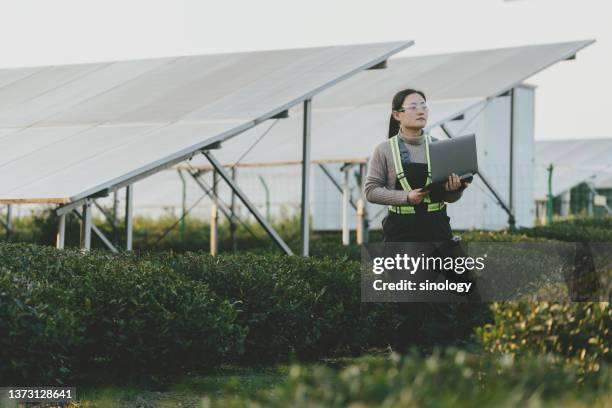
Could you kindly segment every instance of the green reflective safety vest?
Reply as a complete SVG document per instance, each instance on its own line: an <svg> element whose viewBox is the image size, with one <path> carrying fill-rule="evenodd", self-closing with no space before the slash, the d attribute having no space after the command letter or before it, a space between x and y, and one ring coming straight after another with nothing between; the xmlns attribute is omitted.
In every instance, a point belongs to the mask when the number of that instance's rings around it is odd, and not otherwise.
<svg viewBox="0 0 612 408"><path fill-rule="evenodd" d="M402 164L400 152L399 140L399 136L395 135L389 139L396 176L403 190L409 193L412 189L406 178ZM429 145L431 142L431 138L429 134L425 134L425 143L427 163L427 177L425 185L426 186L432 183L431 176L431 165L429 151ZM415 214L415 207L407 203L405 205L397 206L390 205L388 208L390 212L401 214ZM442 210L446 204L445 202L431 202L431 199L428 194L422 201L427 204L427 212L433 212Z"/></svg>

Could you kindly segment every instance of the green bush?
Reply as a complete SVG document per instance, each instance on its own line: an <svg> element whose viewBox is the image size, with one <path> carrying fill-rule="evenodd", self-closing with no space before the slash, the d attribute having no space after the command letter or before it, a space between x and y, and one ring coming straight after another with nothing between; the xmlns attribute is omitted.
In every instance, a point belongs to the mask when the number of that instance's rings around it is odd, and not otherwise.
<svg viewBox="0 0 612 408"><path fill-rule="evenodd" d="M542 238L573 242L612 242L612 217L600 218L590 218L580 217L567 220L555 222L549 225L520 229L519 231L530 237L538 237Z"/></svg>
<svg viewBox="0 0 612 408"><path fill-rule="evenodd" d="M212 257L205 254L187 253L182 255L160 254L158 259L176 271L195 280L206 282L215 293L235 304L240 312L238 322L248 328L245 355L240 358L247 361L274 361L285 360L293 354L302 359L315 358L335 352L357 352L368 346L381 345L387 339L393 320L393 305L361 303L359 263L351 261L336 262L330 259L307 259L277 255L232 255Z"/></svg>
<svg viewBox="0 0 612 408"><path fill-rule="evenodd" d="M205 281L216 294L236 305L240 312L238 322L248 329L244 356L238 356L241 361L281 361L293 354L301 359L311 359L338 354L354 354L372 347L386 347L403 348L410 344L429 346L437 344L455 344L469 340L475 326L488 321L488 304L367 303L361 302L360 263L345 259L288 257L281 255L225 255L213 257L200 253L170 254L156 254L157 259L177 272L191 279ZM405 336L406 332L416 332L417 336Z"/></svg>
<svg viewBox="0 0 612 408"><path fill-rule="evenodd" d="M463 407L486 406L517 406L525 404L529 406L608 406L612 401L612 369L607 366L601 370L586 377L578 384L579 373L571 366L564 365L546 356L540 356L529 359L515 359L510 356L483 356L453 349L448 349L426 357L413 352L403 357L393 353L390 358L367 357L338 371L324 366L292 366L286 381L268 393L249 400L237 398L210 400L212 406L240 408L256 406L275 407L404 407Z"/></svg>
<svg viewBox="0 0 612 408"><path fill-rule="evenodd" d="M559 303L538 302L508 302L492 304L494 322L477 329L477 335L486 349L491 352L511 353L516 355L550 353L560 357L568 363L578 364L583 372L598 371L602 363L612 363L611 341L612 337L612 310L607 302Z"/></svg>
<svg viewBox="0 0 612 408"><path fill-rule="evenodd" d="M62 251L29 245L0 245L0 257L3 265L0 292L0 374L3 379L21 379L59 382L72 379L89 370L102 369L121 375L166 373L178 370L212 367L232 354L241 354L244 336L243 329L235 323L237 313L230 303L215 296L203 282L191 280L156 262L142 261L95 251L85 255L73 250Z"/></svg>
<svg viewBox="0 0 612 408"><path fill-rule="evenodd" d="M52 248L20 244L0 244L0 256L6 269L3 285L6 295L2 303L11 302L14 297L31 306L32 314L45 309L48 316L48 335L38 338L42 347L48 342L53 351L56 343L60 351L54 353L66 361L66 369L81 372L94 366L107 367L107 371L169 371L199 364L209 367L219 361L266 362L286 360L292 355L304 359L357 353L372 347L404 347L410 344L429 346L469 341L474 324L482 324L487 305L470 305L470 310L454 305L388 304L362 303L360 296L360 264L354 261L250 254L212 257L205 253L126 253L118 255L95 251L85 255L75 250L58 251ZM16 343L23 342L24 351L14 357L30 368L25 351L34 341L30 336L10 336L3 339L6 351L18 347ZM57 341L51 336L57 334L58 314L65 314L75 322L73 328L67 326ZM0 323L8 326L16 324L18 311L10 309ZM11 278L33 283L30 293L13 284ZM418 338L404 337L405 332L418 332ZM74 343L61 341L63 337L73 339Z"/></svg>

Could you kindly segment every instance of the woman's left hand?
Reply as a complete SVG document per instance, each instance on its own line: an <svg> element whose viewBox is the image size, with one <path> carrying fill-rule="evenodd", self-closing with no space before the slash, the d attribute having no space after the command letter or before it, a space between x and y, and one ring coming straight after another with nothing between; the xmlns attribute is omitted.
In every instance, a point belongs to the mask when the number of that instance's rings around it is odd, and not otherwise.
<svg viewBox="0 0 612 408"><path fill-rule="evenodd" d="M459 190L461 186L461 181L458 175L454 174L449 175L448 180L445 184L445 191L450 192Z"/></svg>

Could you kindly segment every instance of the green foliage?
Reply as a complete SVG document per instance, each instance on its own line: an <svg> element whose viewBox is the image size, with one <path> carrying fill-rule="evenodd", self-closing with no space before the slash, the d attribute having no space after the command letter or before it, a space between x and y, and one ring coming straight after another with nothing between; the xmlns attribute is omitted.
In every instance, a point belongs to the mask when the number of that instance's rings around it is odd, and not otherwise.
<svg viewBox="0 0 612 408"><path fill-rule="evenodd" d="M360 282L360 263L344 259L340 262L329 258L322 259L252 254L211 256L201 253L180 254L164 253L151 256L181 274L195 280L206 282L217 295L231 302L240 312L238 322L248 329L244 356L236 356L243 362L261 362L282 361L293 355L301 359L310 359L337 354L354 354L371 347L403 347L410 343L428 345L468 340L475 325L488 321L488 309L486 305L465 305L443 304L438 305L378 303L361 303ZM397 336L403 331L415 331L415 327L421 327L420 336L410 338Z"/></svg>
<svg viewBox="0 0 612 408"><path fill-rule="evenodd" d="M518 231L511 231L507 230L497 231L468 230L466 231L462 231L457 235L461 236L463 241L470 242L476 241L495 242L541 242L546 240L538 237L531 237L522 230Z"/></svg>
<svg viewBox="0 0 612 408"><path fill-rule="evenodd" d="M492 304L494 322L477 329L477 334L487 351L509 353L518 355L552 353L569 363L579 365L582 372L598 371L603 363L612 363L611 341L612 337L612 310L607 302L559 303L538 302L508 302Z"/></svg>
<svg viewBox="0 0 612 408"><path fill-rule="evenodd" d="M213 291L223 298L235 303L240 313L239 322L248 328L245 359L269 361L285 359L294 353L301 358L312 358L333 350L342 349L354 351L368 343L367 335L373 331L366 312L384 308L379 305L365 309L360 301L359 265L353 262L335 262L331 260L304 259L279 255L251 255L211 257L203 254L187 253L183 255L160 255L158 259L178 272L195 280L207 282Z"/></svg>
<svg viewBox="0 0 612 408"><path fill-rule="evenodd" d="M516 406L524 404L531 406L590 406L595 403L602 407L612 402L612 370L607 366L601 370L586 377L578 384L579 373L572 367L564 365L546 355L527 359L515 359L510 356L482 356L450 348L425 357L413 352L404 356L394 354L385 359L372 357L364 358L340 370L335 370L328 367L295 365L290 368L288 379L271 392L251 399L229 398L210 400L212 406L240 408L257 406L276 407L450 407L498 406Z"/></svg>
<svg viewBox="0 0 612 408"><path fill-rule="evenodd" d="M44 377L71 378L69 373L81 373L98 368L119 372L167 372L195 366L209 367L220 361L265 362L286 360L293 356L304 359L361 352L371 347L404 347L410 344L432 345L468 341L473 326L486 321L487 305L471 305L470 311L455 305L384 304L362 303L360 297L360 264L353 261L251 254L212 257L204 253L126 253L118 255L95 251L84 255L74 250L59 251L52 248L21 244L0 244L0 257L3 261L1 310L6 312L0 320L2 331L11 334L2 339L2 361L15 360L0 369L8 375L28 377L42 372L36 364L52 369L57 366L70 370L64 375L54 373ZM35 352L27 354L33 347L60 360L60 365L48 363ZM419 337L403 337L406 332L418 333ZM18 302L27 304L27 308L17 308ZM25 312L28 319L20 319Z"/></svg>
<svg viewBox="0 0 612 408"><path fill-rule="evenodd" d="M519 231L530 237L536 237L573 242L583 241L588 242L612 242L612 217L597 218L577 217L566 220L554 222L550 225L521 229Z"/></svg>
<svg viewBox="0 0 612 408"><path fill-rule="evenodd" d="M26 245L12 245L0 244L0 253L3 266L0 277L0 362L0 377L47 383L71 380L84 372L99 369L110 371L119 376L164 373L191 368L211 367L231 354L242 353L243 329L235 323L237 313L231 304L215 296L204 283L188 279L159 263L143 260L136 262L132 259L94 251L84 255L72 250L59 251L49 248Z"/></svg>

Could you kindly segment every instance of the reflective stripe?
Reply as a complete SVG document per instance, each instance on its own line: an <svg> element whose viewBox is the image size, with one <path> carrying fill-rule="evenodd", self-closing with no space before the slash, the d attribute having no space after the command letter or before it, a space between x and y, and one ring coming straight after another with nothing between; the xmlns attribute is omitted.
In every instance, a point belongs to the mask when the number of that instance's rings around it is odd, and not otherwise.
<svg viewBox="0 0 612 408"><path fill-rule="evenodd" d="M398 134L389 139L394 165L396 176L403 190L408 192L413 191L407 180L404 171L401 160L398 131ZM425 186L429 185L432 181L431 176L431 164L429 150L429 143L431 143L431 136L427 133L425 136L425 144L427 163L427 176ZM413 205L405 204L407 205L395 206L388 206L389 212L400 214L415 214L415 209ZM431 203L431 199L428 194L423 200L424 203L428 204L427 209L428 212L432 212L441 210L445 207L446 203L440 202Z"/></svg>
<svg viewBox="0 0 612 408"><path fill-rule="evenodd" d="M388 206L388 210L393 213L402 214L415 214L414 206L409 205L397 206L393 206ZM437 202L428 204L427 211L432 212L439 211L445 208L446 203L442 202Z"/></svg>
<svg viewBox="0 0 612 408"><path fill-rule="evenodd" d="M404 173L399 150L399 144L398 137L397 135L390 139L390 142L396 175L401 185L404 190L410 192L412 189L407 181Z"/></svg>
<svg viewBox="0 0 612 408"><path fill-rule="evenodd" d="M415 210L413 206L407 205L405 206L389 206L388 208L390 212L398 214L414 214Z"/></svg>

